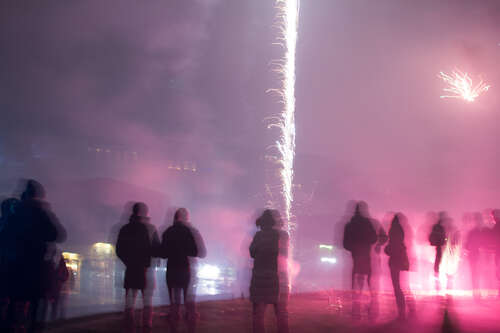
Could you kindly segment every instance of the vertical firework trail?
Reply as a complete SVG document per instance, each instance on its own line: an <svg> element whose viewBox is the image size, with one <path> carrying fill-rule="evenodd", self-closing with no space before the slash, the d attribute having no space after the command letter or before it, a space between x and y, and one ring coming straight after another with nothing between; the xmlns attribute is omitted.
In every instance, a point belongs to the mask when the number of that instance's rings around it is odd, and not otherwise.
<svg viewBox="0 0 500 333"><path fill-rule="evenodd" d="M276 149L278 153L274 160L279 164L280 174L280 192L282 197L284 217L287 223L288 232L294 231L290 221L292 216L291 210L293 198L293 166L295 150L295 121L294 117L295 107L295 57L297 37L299 6L299 0L275 0L277 13L275 23L278 33L275 44L281 46L283 50L283 56L279 59L272 61L272 71L277 74L280 82L280 87L267 90L277 95L282 106L281 112L277 115L268 118L269 121L268 128L277 128L279 131L279 138L272 147Z"/></svg>

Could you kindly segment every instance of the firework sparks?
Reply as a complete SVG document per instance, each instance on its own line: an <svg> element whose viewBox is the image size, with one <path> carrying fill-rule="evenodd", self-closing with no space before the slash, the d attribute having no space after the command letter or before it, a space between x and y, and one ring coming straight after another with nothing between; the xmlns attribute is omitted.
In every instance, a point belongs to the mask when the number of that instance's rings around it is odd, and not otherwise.
<svg viewBox="0 0 500 333"><path fill-rule="evenodd" d="M472 102L481 94L489 89L491 85L488 85L481 80L474 86L471 79L467 73L464 73L457 69L452 72L451 74L447 74L441 71L438 76L440 78L444 81L450 85L442 90L448 93L451 93L451 95L443 95L439 97L443 98L459 98L464 100L468 102Z"/></svg>
<svg viewBox="0 0 500 333"><path fill-rule="evenodd" d="M286 219L289 232L291 228L290 222L293 197L292 187L293 185L293 165L295 150L295 122L294 118L295 104L295 56L297 36L299 5L299 0L276 0L276 7L278 12L276 18L276 27L279 32L276 44L281 46L284 51L282 58L272 62L272 69L278 76L280 80L280 87L267 90L276 94L282 106L282 110L278 115L268 118L269 122L268 128L277 128L280 132L279 138L273 146L277 149L278 154L275 159L279 165L282 188L281 191L283 197L284 207L283 211Z"/></svg>

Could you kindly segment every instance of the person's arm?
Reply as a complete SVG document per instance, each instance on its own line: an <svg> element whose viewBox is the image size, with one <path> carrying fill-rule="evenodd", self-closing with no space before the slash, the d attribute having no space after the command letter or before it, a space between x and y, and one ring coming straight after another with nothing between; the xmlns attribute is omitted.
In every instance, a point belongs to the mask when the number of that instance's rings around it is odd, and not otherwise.
<svg viewBox="0 0 500 333"><path fill-rule="evenodd" d="M253 239L249 248L250 256L253 258L255 258L258 250L258 246L259 232L257 232Z"/></svg>
<svg viewBox="0 0 500 333"><path fill-rule="evenodd" d="M201 235L197 229L193 228L192 229L192 233L195 243L197 250L197 257L201 258L205 258L207 254L207 252L204 241Z"/></svg>
<svg viewBox="0 0 500 333"><path fill-rule="evenodd" d="M344 227L343 246L345 250L351 251L352 249L352 241L350 229L348 224Z"/></svg>
<svg viewBox="0 0 500 333"><path fill-rule="evenodd" d="M198 257L198 247L197 249L195 238L194 240L193 234L191 230L191 228L189 228L189 232L187 234L187 245L186 249L187 251L186 255L189 257Z"/></svg>
<svg viewBox="0 0 500 333"><path fill-rule="evenodd" d="M153 225L152 227L151 244L151 256L154 257L161 257L161 243L156 229Z"/></svg>
<svg viewBox="0 0 500 333"><path fill-rule="evenodd" d="M126 258L124 246L123 241L123 232L124 231L120 230L115 248L115 251L118 258L125 264L126 264L125 260Z"/></svg>
<svg viewBox="0 0 500 333"><path fill-rule="evenodd" d="M169 257L168 244L169 243L168 238L168 229L162 234L162 238L160 246L157 253L160 258L166 259Z"/></svg>

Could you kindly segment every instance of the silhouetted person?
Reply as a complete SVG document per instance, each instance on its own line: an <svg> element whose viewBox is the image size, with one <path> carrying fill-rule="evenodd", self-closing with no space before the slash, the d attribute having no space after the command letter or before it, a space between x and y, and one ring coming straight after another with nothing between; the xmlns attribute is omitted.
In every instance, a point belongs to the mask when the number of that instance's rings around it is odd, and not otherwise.
<svg viewBox="0 0 500 333"><path fill-rule="evenodd" d="M354 318L359 318L361 309L360 298L364 285L366 279L367 285L371 287L370 283L371 273L371 258L370 256L372 245L376 243L378 239L377 234L368 216L367 207L366 203L362 202L358 202L355 208L354 214L350 220L346 225L344 229L343 245L346 250L350 251L353 259L352 279L353 297L353 306L352 310Z"/></svg>
<svg viewBox="0 0 500 333"><path fill-rule="evenodd" d="M429 235L429 239L430 245L435 247L436 251L434 265L434 273L435 277L436 289L439 290L440 288L439 276L440 268L443 252L443 247L446 242L446 234L444 226L446 218L448 218L446 212L440 212L438 221L432 227L431 233Z"/></svg>
<svg viewBox="0 0 500 333"><path fill-rule="evenodd" d="M401 271L408 271L410 265L407 251L404 240L405 240L405 234L400 221L406 218L401 213L397 213L393 217L389 231L389 240L388 244L383 251L389 256L389 265L391 274L391 278L399 314L399 319L401 320L406 318L406 308L405 295L401 286L401 277L400 275Z"/></svg>
<svg viewBox="0 0 500 333"><path fill-rule="evenodd" d="M287 265L289 236L284 230L274 228L275 226L280 228L281 220L278 213L274 210L266 209L257 220L256 225L261 229L255 235L249 248L250 256L254 259L250 289L250 299L253 304L253 333L261 333L265 332L264 318L266 308L268 304L273 304L277 318L278 332L288 332L288 312L287 308L289 292L287 269L282 265ZM286 277L282 276L279 274L286 274Z"/></svg>
<svg viewBox="0 0 500 333"><path fill-rule="evenodd" d="M199 314L196 309L196 304L195 299L198 280L198 258L205 258L207 254L206 246L200 232L192 224L189 219L189 214L187 210L185 210L182 219L186 221L184 223L190 230L195 242L197 253L196 257L188 257L190 268L190 273L191 275L187 292L187 299L185 299L185 305L187 314L186 317L189 332L194 332L196 329L197 323L199 319Z"/></svg>
<svg viewBox="0 0 500 333"><path fill-rule="evenodd" d="M9 229L8 223L12 223L13 217L20 201L15 198L9 198L2 201L1 206L0 229L0 331L7 331L11 323L10 322L12 312L10 307L11 303L11 291L9 283L9 276L12 272L13 254L8 250L10 250L6 245L8 241L8 234L4 231Z"/></svg>
<svg viewBox="0 0 500 333"><path fill-rule="evenodd" d="M167 259L167 266L166 279L170 302L169 324L172 332L177 332L181 313L180 315L181 296L183 296L185 306L187 323L189 332L194 332L196 328L197 318L195 303L193 270L191 266L190 257L204 256L206 253L204 247L199 249L196 240L193 234L193 229L189 224L189 214L186 208L179 208L174 215L173 225L168 228L162 235L161 252L161 256ZM201 238L198 233L197 237L199 242Z"/></svg>
<svg viewBox="0 0 500 333"><path fill-rule="evenodd" d="M500 209L496 209L492 211L492 215L495 222L495 224L491 232L492 234L493 247L495 252L496 274L499 284L499 291L498 295L500 298Z"/></svg>
<svg viewBox="0 0 500 333"><path fill-rule="evenodd" d="M483 225L483 221L481 213L475 212L470 216L474 225L472 229L468 232L465 245L467 252L467 256L469 260L471 279L474 297L479 299L480 295L479 291L480 283L478 267L480 259L480 249L485 243Z"/></svg>
<svg viewBox="0 0 500 333"><path fill-rule="evenodd" d="M379 311L378 293L380 286L380 277L382 268L381 261L381 250L383 245L388 241L388 237L386 231L378 221L374 219L370 219L373 226L377 233L377 241L373 247L374 251L373 256L371 260L372 266L372 271L370 279L370 285L371 301L369 309L369 319L374 320L378 317Z"/></svg>
<svg viewBox="0 0 500 333"><path fill-rule="evenodd" d="M12 223L9 223L5 230L7 238L7 246L15 258L9 276L13 295L16 305L16 311L15 325L17 330L22 332L26 330L29 316L31 322L30 329L35 331L43 322L36 316L40 299L44 296L48 287L43 277L44 269L44 261L48 242L63 242L66 237L66 231L60 224L56 216L51 210L49 205L45 200L45 191L42 185L34 180L28 180L20 202L14 214Z"/></svg>
<svg viewBox="0 0 500 333"><path fill-rule="evenodd" d="M139 202L133 205L132 209L132 213L127 224L120 229L118 236L116 247L116 254L122 261L126 267L124 283L124 287L126 291L125 298L125 328L127 332L135 332L135 320L134 315L136 298L139 291L141 292L143 300L142 323L143 330L148 333L152 328L152 298L155 286L154 270L150 268L151 264L151 258L159 256L160 241L155 226L149 223L148 208L145 203Z"/></svg>

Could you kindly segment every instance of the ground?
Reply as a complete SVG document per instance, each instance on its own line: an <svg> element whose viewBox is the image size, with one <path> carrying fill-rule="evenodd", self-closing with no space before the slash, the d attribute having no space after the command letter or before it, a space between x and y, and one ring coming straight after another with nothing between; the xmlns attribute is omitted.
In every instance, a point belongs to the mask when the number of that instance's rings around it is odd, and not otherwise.
<svg viewBox="0 0 500 333"><path fill-rule="evenodd" d="M380 294L378 298L380 305L379 317L374 321L369 319L365 310L361 320L353 321L350 315L350 296L348 292L329 292L295 295L290 298L290 332L360 332L364 333L391 332L500 332L500 311L500 301L496 298L490 298L475 302L471 297L453 298L431 296L417 297L417 317L403 322L396 320L396 310L392 294ZM208 301L198 303L198 309L201 316L197 332L251 332L251 303L245 298L223 301ZM47 331L51 333L68 332L104 332L109 333L122 331L122 313L111 313L72 319L51 324ZM168 332L167 320L168 306L155 308L153 332ZM267 314L267 322L268 332L276 332L273 312L269 306ZM444 320L446 310L449 320Z"/></svg>

